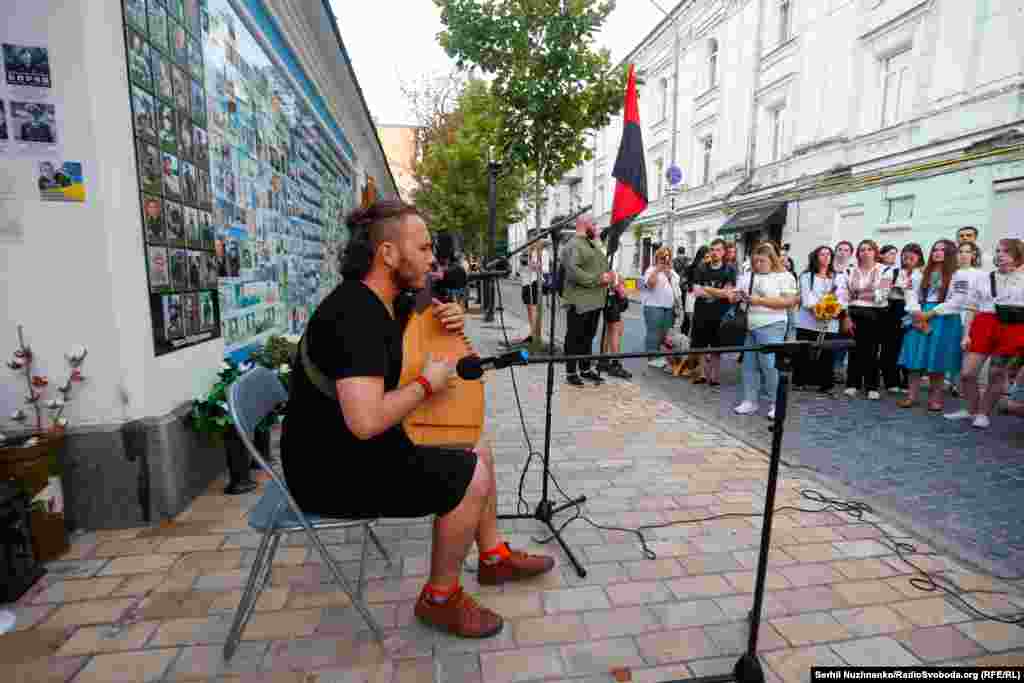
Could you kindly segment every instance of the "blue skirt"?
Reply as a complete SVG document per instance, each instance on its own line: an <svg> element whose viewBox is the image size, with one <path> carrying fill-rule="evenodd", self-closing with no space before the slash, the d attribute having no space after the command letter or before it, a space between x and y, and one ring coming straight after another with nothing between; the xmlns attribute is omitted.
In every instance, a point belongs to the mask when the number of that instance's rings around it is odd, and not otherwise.
<svg viewBox="0 0 1024 683"><path fill-rule="evenodd" d="M963 331L961 316L957 314L932 317L929 321L931 332L926 335L913 328L908 328L903 342L898 364L912 372L943 374L960 372L962 360L961 342ZM927 312L938 304L926 303L922 309Z"/></svg>

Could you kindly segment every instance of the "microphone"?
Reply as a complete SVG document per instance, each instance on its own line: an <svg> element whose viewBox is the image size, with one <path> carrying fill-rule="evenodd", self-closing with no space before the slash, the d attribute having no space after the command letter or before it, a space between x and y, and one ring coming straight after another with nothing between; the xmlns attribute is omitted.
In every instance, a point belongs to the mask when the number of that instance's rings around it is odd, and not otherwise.
<svg viewBox="0 0 1024 683"><path fill-rule="evenodd" d="M456 372L459 377L465 380L475 380L483 376L485 370L492 369L500 369L514 365L523 365L528 361L529 355L526 350L519 350L492 357L481 358L475 355L466 356L457 361Z"/></svg>

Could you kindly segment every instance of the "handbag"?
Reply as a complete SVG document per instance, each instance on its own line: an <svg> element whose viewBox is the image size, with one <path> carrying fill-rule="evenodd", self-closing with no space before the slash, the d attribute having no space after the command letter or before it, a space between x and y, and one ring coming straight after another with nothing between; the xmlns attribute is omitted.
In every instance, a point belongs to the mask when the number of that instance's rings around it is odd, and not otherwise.
<svg viewBox="0 0 1024 683"><path fill-rule="evenodd" d="M994 304L997 317L1000 323L1009 325L1024 324L1024 307L1018 306L998 304ZM990 273L991 294L994 301L996 298L996 289L995 270Z"/></svg>
<svg viewBox="0 0 1024 683"><path fill-rule="evenodd" d="M748 330L748 305L740 302L731 307L726 313L719 325L718 343L724 346L744 346ZM752 292L755 275L752 271L748 292L748 297Z"/></svg>

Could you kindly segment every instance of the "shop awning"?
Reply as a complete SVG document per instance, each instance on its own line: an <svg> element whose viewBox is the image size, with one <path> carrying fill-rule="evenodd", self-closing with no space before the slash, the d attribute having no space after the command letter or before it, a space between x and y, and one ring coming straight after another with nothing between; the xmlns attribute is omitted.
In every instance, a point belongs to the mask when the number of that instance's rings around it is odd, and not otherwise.
<svg viewBox="0 0 1024 683"><path fill-rule="evenodd" d="M718 232L720 236L741 234L757 230L774 225L783 225L786 220L786 202L780 203L739 211L728 219L721 227Z"/></svg>

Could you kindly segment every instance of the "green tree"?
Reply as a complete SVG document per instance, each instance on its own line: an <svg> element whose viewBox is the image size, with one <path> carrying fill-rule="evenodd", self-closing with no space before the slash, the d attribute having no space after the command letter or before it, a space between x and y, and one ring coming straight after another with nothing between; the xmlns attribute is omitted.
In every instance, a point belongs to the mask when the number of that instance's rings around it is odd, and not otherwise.
<svg viewBox="0 0 1024 683"><path fill-rule="evenodd" d="M415 204L426 213L434 229L446 229L462 235L466 250L484 255L489 214L488 204L487 150L495 145L497 132L501 124L501 114L487 84L480 80L469 80L458 95L453 110L445 112L443 107L437 107L421 133L422 155L414 167L414 173L419 186L414 195ZM523 218L520 200L525 193L526 175L521 166L513 165L505 170L497 185L497 223L500 234L507 233L507 225Z"/></svg>
<svg viewBox="0 0 1024 683"><path fill-rule="evenodd" d="M502 161L523 165L532 172L536 228L541 229L542 187L558 183L567 172L593 156L584 133L607 126L613 114L621 109L627 72L612 69L608 49L594 50L594 36L615 6L614 0L433 0L442 11L443 30L438 41L460 68L476 67L491 79L491 91L502 114L497 133ZM541 322L538 315L533 333L534 340L539 339Z"/></svg>

